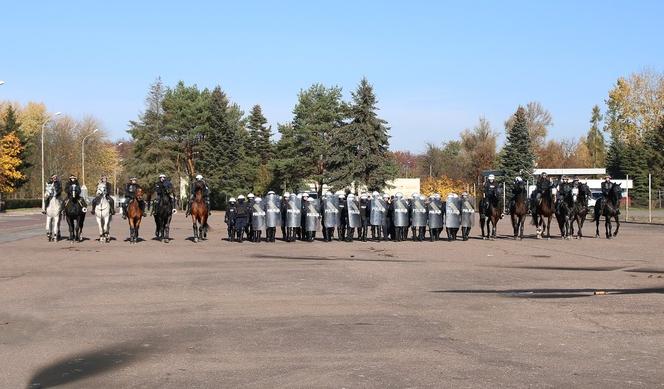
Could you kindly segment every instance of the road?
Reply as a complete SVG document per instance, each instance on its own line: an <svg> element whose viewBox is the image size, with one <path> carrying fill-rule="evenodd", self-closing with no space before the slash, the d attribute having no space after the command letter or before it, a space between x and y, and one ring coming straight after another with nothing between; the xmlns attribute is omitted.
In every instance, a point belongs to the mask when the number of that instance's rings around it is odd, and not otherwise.
<svg viewBox="0 0 664 389"><path fill-rule="evenodd" d="M91 239L78 244L46 242L38 215L0 217L0 333L0 387L90 387L207 388L230 387L344 388L515 387L659 387L664 381L661 362L664 357L664 259L661 254L664 226L624 224L617 239L537 240L530 237L520 242L502 237L494 241L399 243L229 243L219 239L225 235L220 214L212 214L210 240L196 244L188 240L192 225L177 213L172 228L174 239L169 245L150 239L155 224L146 217L141 233L145 240L133 246L126 242L127 223L117 218L112 228L113 241L105 245ZM96 235L93 219L88 216L85 237ZM505 219L499 225L499 234L508 232Z"/></svg>

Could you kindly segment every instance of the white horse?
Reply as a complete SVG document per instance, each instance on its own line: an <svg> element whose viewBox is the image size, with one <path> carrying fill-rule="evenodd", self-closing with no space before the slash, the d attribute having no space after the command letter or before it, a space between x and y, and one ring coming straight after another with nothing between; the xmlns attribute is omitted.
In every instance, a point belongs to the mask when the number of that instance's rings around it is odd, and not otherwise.
<svg viewBox="0 0 664 389"><path fill-rule="evenodd" d="M99 202L96 206L95 210L95 214L99 229L99 241L103 243L103 242L110 243L110 225L112 216L111 215L110 204L106 198L106 186L103 182L97 185L96 196L101 196Z"/></svg>
<svg viewBox="0 0 664 389"><path fill-rule="evenodd" d="M50 198L49 202L46 209L46 232L48 240L49 241L57 242L60 237L60 217L62 209L62 202L54 193L54 184L47 184L44 196Z"/></svg>

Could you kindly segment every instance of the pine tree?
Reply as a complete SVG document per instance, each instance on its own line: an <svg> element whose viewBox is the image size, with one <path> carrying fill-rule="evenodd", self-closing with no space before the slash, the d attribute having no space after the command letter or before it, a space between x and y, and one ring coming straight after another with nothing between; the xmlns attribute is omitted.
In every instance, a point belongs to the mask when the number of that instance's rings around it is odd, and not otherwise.
<svg viewBox="0 0 664 389"><path fill-rule="evenodd" d="M366 78L363 78L355 91L352 92L352 102L348 109L348 114L350 122L336 130L331 138L328 168L331 184L338 188L346 187L352 184L356 187L365 186L371 191L384 189L387 181L395 177L397 169L389 153L389 129L386 125L386 121L377 116L377 99L374 93L373 88Z"/></svg>
<svg viewBox="0 0 664 389"><path fill-rule="evenodd" d="M249 134L250 144L250 149L247 150L252 154L259 157L261 164L267 164L271 158L272 154L271 131L271 127L266 126L267 120L263 114L260 105L254 105L251 110L247 122L247 129Z"/></svg>
<svg viewBox="0 0 664 389"><path fill-rule="evenodd" d="M524 108L520 106L515 113L512 127L508 129L506 142L500 154L500 159L499 168L503 171L505 183L509 187L514 177L519 176L528 176L532 174L534 163L534 155L530 141L529 132Z"/></svg>
<svg viewBox="0 0 664 389"><path fill-rule="evenodd" d="M175 153L167 147L164 135L164 113L162 105L166 89L159 77L150 87L146 101L146 110L140 115L138 120L129 122L131 127L127 132L132 136L133 142L132 155L125 165L129 177L135 176L145 189L149 189L152 182L156 181L159 174L166 174L173 177L177 170L175 163Z"/></svg>
<svg viewBox="0 0 664 389"><path fill-rule="evenodd" d="M298 154L298 147L294 129L291 123L278 125L278 130L281 135L279 140L275 146L275 153L277 157L270 162L271 169L273 177L271 186L279 189L283 192L296 190L303 186L305 176L298 168L299 161Z"/></svg>
<svg viewBox="0 0 664 389"><path fill-rule="evenodd" d="M592 165L592 167L603 167L606 156L606 149L604 137L600 128L600 123L603 119L599 108L596 104L593 108L590 122L591 126L586 138L586 145L589 152Z"/></svg>

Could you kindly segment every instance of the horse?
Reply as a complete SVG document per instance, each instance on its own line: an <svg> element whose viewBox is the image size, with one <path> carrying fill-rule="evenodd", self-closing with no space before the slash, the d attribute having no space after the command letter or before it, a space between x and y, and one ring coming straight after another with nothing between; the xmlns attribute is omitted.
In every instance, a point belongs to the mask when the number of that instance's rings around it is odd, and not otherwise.
<svg viewBox="0 0 664 389"><path fill-rule="evenodd" d="M48 184L44 196L50 199L46 209L46 234L49 242L57 242L60 238L60 217L62 210L62 202L59 198L55 196L54 184Z"/></svg>
<svg viewBox="0 0 664 389"><path fill-rule="evenodd" d="M487 239L494 240L496 237L496 226L501 217L501 211L499 208L499 200L500 196L496 187L489 188L487 193L485 193L485 197L480 201L480 222L482 239ZM484 233L486 226L486 237Z"/></svg>
<svg viewBox="0 0 664 389"><path fill-rule="evenodd" d="M139 234L139 229L143 215L143 212L140 206L140 201L142 200L143 192L142 188L138 188L133 199L129 203L127 206L127 217L130 229L130 235L129 240L132 244L137 242Z"/></svg>
<svg viewBox="0 0 664 389"><path fill-rule="evenodd" d="M608 198L602 198L600 207L595 206L594 213L594 220L596 224L596 237L599 237L599 220L600 216L604 216L605 220L605 226L606 238L609 239L618 235L620 224L618 215L622 196L622 189L620 183L613 183L608 194ZM615 233L612 229L611 217L615 220L616 224Z"/></svg>
<svg viewBox="0 0 664 389"><path fill-rule="evenodd" d="M558 196L560 196L559 203L556 208L555 214L561 233L561 237L566 240L571 238L573 234L572 226L573 208L573 191L569 189L567 190L558 192Z"/></svg>
<svg viewBox="0 0 664 389"><path fill-rule="evenodd" d="M193 235L194 233L193 241L197 243L200 239L204 240L207 239L207 234L208 226L207 222L208 214L208 209L203 197L203 189L199 187L195 189L194 199L191 204L191 210L190 210L192 221Z"/></svg>
<svg viewBox="0 0 664 389"><path fill-rule="evenodd" d="M80 202L80 192L77 191L77 185L71 185L69 189L71 191L67 195L68 197L65 203L65 213L69 229L69 240L72 242L81 242L81 234L83 227L87 208L83 207Z"/></svg>
<svg viewBox="0 0 664 389"><path fill-rule="evenodd" d="M155 234L156 238L167 244L170 240L170 236L169 233L172 216L175 211L175 205L169 191L169 192L159 197L154 210L154 216L156 228Z"/></svg>
<svg viewBox="0 0 664 389"><path fill-rule="evenodd" d="M580 239L583 237L582 230L588 211L588 199L591 194L590 190L586 184L581 184L576 188L572 189L573 202L572 215L572 235L574 235L574 223L576 223L578 227L577 235L574 237Z"/></svg>
<svg viewBox="0 0 664 389"><path fill-rule="evenodd" d="M534 205L533 220L532 218L533 223L536 227L537 239L541 239L546 230L547 239L550 239L550 228L551 220L555 210L554 201L555 189L550 186L541 193L540 203Z"/></svg>
<svg viewBox="0 0 664 389"><path fill-rule="evenodd" d="M527 190L524 182L521 181L516 184L515 198L513 204L511 204L510 209L511 220L514 232L514 239L522 240L526 216L528 212Z"/></svg>
<svg viewBox="0 0 664 389"><path fill-rule="evenodd" d="M96 207L95 214L99 230L99 242L104 243L110 242L110 225L112 217L111 213L110 204L106 198L107 192L106 194L107 187L105 183L99 183L96 192L96 196L100 196L100 200Z"/></svg>

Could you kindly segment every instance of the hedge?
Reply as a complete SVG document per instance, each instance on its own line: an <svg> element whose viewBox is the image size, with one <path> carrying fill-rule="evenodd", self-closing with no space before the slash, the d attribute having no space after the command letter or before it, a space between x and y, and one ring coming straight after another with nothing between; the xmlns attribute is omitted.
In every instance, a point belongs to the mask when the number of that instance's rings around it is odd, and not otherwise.
<svg viewBox="0 0 664 389"><path fill-rule="evenodd" d="M3 199L4 205L5 205L4 209L32 208L40 208L42 199Z"/></svg>

